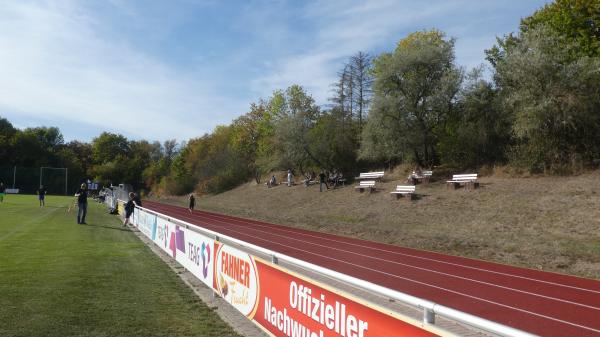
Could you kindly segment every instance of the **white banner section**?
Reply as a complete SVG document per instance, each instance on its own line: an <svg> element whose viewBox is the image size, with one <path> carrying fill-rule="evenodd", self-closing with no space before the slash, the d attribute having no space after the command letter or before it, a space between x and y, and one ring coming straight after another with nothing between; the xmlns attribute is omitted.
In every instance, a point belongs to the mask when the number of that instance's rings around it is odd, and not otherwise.
<svg viewBox="0 0 600 337"><path fill-rule="evenodd" d="M136 208L133 219L133 223L142 233L183 266L195 276L209 287L213 287L214 255L214 240L182 226L177 225L148 212Z"/></svg>

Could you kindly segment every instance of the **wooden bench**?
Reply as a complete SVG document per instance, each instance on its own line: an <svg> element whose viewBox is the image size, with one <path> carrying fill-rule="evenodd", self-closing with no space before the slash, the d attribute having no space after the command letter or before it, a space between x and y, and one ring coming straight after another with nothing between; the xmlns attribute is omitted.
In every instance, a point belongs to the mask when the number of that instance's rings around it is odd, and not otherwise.
<svg viewBox="0 0 600 337"><path fill-rule="evenodd" d="M354 179L361 180L372 180L381 181L384 175L384 171L379 171L381 172L374 172L360 173L359 177L357 177Z"/></svg>
<svg viewBox="0 0 600 337"><path fill-rule="evenodd" d="M446 181L447 185L447 188L451 188L455 189L460 187L462 184L466 190L474 189L479 187L479 182L476 180L478 179L477 174L459 174L457 175L453 175L452 180Z"/></svg>
<svg viewBox="0 0 600 337"><path fill-rule="evenodd" d="M396 199L399 199L401 195L402 196L406 196L408 200L413 200L415 193L416 187L413 185L404 186L402 185L397 185L395 191L390 192L391 194L396 196Z"/></svg>
<svg viewBox="0 0 600 337"><path fill-rule="evenodd" d="M368 189L370 193L371 192L374 190L376 190L376 181L374 180L365 180L367 181L362 181L358 184L360 185L355 186L355 189L359 190L360 193L364 192L365 189Z"/></svg>
<svg viewBox="0 0 600 337"><path fill-rule="evenodd" d="M422 171L421 175L417 174L413 171L409 177L409 181L412 181L413 185L415 185L419 182L423 183L424 184L428 184L433 173L433 171Z"/></svg>

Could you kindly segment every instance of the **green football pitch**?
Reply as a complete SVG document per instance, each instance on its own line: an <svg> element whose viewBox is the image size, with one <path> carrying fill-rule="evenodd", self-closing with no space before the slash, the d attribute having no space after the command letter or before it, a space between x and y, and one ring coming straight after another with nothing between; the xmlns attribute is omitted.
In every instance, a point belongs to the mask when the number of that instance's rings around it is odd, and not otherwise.
<svg viewBox="0 0 600 337"><path fill-rule="evenodd" d="M236 336L232 329L220 320L214 311L204 305L168 266L164 263L129 230L121 228L118 218L108 214L104 206L91 201L88 210L87 225L76 225L76 209L67 212L68 204L73 202L73 198L48 196L45 207L39 207L36 196L10 195L0 205L0 336Z"/></svg>

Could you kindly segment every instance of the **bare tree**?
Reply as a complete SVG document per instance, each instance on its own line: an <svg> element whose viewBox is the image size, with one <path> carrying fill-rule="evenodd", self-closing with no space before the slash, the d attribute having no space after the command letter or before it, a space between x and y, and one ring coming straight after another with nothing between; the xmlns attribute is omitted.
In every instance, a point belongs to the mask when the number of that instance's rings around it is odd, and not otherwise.
<svg viewBox="0 0 600 337"><path fill-rule="evenodd" d="M351 85L353 93L352 97L353 105L355 105L356 113L359 125L359 129L362 130L363 122L365 118L370 104L372 91L371 88L373 81L370 71L372 62L372 58L366 53L360 51L351 57L348 65L351 75Z"/></svg>

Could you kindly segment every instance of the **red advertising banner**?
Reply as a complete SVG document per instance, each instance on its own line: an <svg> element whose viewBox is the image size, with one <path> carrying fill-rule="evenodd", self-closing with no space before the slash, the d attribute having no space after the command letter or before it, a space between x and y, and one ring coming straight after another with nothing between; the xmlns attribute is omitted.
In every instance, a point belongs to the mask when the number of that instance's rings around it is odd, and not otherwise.
<svg viewBox="0 0 600 337"><path fill-rule="evenodd" d="M260 296L257 312L253 319L265 329L277 336L312 337L340 336L345 337L383 337L400 336L421 337L438 335L380 311L317 285L303 278L297 277L262 261L257 259L256 263L261 282L260 287Z"/></svg>
<svg viewBox="0 0 600 337"><path fill-rule="evenodd" d="M229 246L215 242L215 258L213 287L221 296L238 310L274 336L301 337L390 337L394 336L417 337L426 337L450 335L431 327L422 327L419 321L398 315L325 286Z"/></svg>

